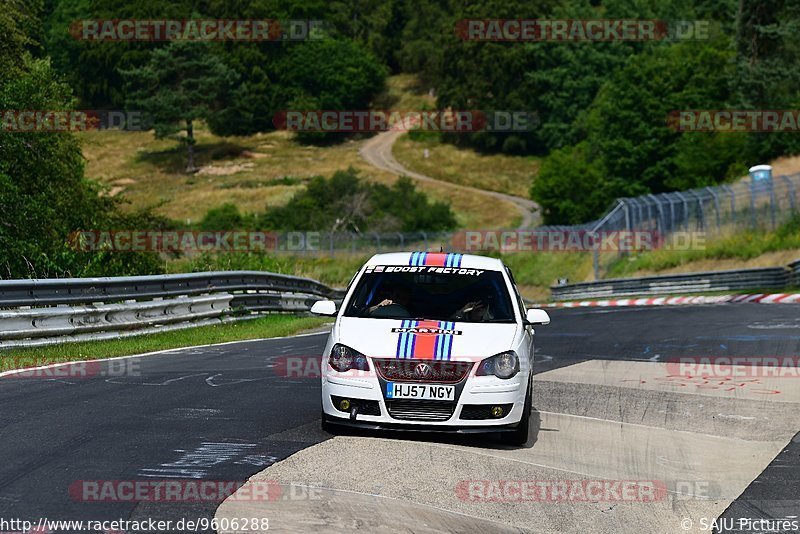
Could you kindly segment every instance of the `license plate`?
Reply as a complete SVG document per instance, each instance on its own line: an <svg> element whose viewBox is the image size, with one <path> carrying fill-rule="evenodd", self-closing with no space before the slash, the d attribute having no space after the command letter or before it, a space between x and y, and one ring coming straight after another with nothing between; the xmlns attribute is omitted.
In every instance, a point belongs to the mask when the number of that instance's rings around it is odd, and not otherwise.
<svg viewBox="0 0 800 534"><path fill-rule="evenodd" d="M388 382L386 385L386 399L409 399L430 400L455 401L455 386L424 384L415 384Z"/></svg>

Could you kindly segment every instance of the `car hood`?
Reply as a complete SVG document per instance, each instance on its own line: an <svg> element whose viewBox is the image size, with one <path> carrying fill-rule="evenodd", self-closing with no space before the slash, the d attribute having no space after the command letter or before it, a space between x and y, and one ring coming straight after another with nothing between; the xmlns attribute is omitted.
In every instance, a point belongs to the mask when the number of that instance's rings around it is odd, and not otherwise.
<svg viewBox="0 0 800 534"><path fill-rule="evenodd" d="M370 357L386 358L441 359L451 360L466 359L476 361L512 348L518 329L518 324L449 322L431 321L411 321L383 319L342 317L339 323L337 341L346 345Z"/></svg>

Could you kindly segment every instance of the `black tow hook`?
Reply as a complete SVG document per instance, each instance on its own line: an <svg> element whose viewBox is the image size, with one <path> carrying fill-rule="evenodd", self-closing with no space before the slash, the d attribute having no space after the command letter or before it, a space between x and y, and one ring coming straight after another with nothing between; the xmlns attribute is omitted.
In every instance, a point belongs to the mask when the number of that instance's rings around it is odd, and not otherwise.
<svg viewBox="0 0 800 534"><path fill-rule="evenodd" d="M356 421L357 416L358 412L358 405L354 404L352 405L350 412L350 421Z"/></svg>

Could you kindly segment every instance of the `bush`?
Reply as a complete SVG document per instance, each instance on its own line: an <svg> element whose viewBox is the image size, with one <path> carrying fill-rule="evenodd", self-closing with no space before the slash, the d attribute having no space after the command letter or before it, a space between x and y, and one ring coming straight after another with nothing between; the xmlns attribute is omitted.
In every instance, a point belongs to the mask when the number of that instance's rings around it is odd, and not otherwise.
<svg viewBox="0 0 800 534"><path fill-rule="evenodd" d="M260 226L271 229L297 231L350 231L358 233L368 231L399 231L403 232L448 230L456 227L455 217L449 205L441 202L431 202L425 193L416 190L414 183L408 178L401 178L391 186L366 182L360 179L356 171L351 168L346 171L338 171L329 179L318 177L311 179L306 189L293 197L286 206L270 209L259 220Z"/></svg>
<svg viewBox="0 0 800 534"><path fill-rule="evenodd" d="M236 205L230 203L226 203L219 207L210 209L199 223L200 229L206 231L227 231L248 229L252 229L255 225L254 217L242 215Z"/></svg>

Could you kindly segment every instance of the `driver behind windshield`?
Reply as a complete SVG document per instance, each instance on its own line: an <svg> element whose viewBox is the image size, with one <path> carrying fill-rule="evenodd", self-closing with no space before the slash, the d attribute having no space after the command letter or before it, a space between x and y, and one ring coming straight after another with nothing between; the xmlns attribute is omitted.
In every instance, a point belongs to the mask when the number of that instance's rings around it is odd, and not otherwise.
<svg viewBox="0 0 800 534"><path fill-rule="evenodd" d="M490 287L482 286L475 291L471 296L467 298L467 302L456 311L453 317L456 320L474 322L483 322L493 319L492 306L493 293Z"/></svg>
<svg viewBox="0 0 800 534"><path fill-rule="evenodd" d="M488 305L481 300L466 302L454 315L454 319L457 320L473 322L482 322L488 318Z"/></svg>
<svg viewBox="0 0 800 534"><path fill-rule="evenodd" d="M397 314L409 316L410 314L408 309L411 302L411 289L404 285L399 284L390 287L385 293L386 297L376 304L368 308L368 313L372 316L379 315L382 308L390 306L394 307L393 312Z"/></svg>

